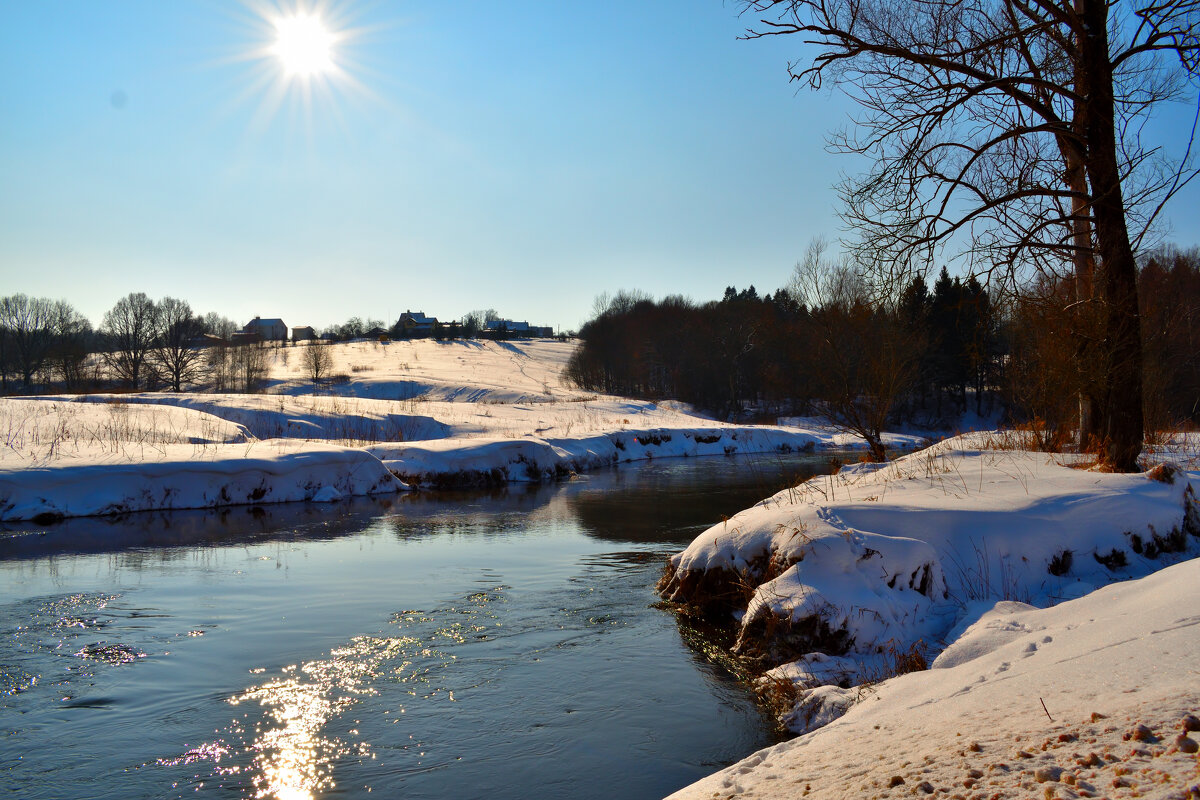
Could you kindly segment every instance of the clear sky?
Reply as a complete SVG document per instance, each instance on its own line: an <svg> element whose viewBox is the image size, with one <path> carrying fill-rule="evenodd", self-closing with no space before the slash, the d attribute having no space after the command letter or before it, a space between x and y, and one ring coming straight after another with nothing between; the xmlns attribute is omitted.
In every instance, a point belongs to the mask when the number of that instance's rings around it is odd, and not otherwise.
<svg viewBox="0 0 1200 800"><path fill-rule="evenodd" d="M451 320L480 307L539 324L575 329L587 318L595 295L626 288L712 300L729 284L769 291L784 285L811 237L839 235L831 186L853 162L824 153L825 134L844 123L849 107L842 98L789 85L785 68L800 46L786 38L738 41L746 23L731 0L334 0L300 3L300 10L319 13L333 34L332 71L307 78L287 74L271 48L278 34L270 20L295 12L297 0L0 0L0 292L66 298L98 325L105 311L131 290L186 299L197 312L216 311L243 323L255 314L323 328L354 315L392 321L407 308ZM1180 245L1197 244L1197 191L1170 208Z"/></svg>

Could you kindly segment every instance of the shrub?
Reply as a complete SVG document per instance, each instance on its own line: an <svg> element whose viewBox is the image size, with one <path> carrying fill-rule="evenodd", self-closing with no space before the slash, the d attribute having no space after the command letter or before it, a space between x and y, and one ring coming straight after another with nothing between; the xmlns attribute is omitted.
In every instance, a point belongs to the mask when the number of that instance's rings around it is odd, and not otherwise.
<svg viewBox="0 0 1200 800"><path fill-rule="evenodd" d="M1055 554L1051 559L1048 565L1048 572L1052 575L1061 577L1070 571L1073 561L1073 551L1065 549Z"/></svg>

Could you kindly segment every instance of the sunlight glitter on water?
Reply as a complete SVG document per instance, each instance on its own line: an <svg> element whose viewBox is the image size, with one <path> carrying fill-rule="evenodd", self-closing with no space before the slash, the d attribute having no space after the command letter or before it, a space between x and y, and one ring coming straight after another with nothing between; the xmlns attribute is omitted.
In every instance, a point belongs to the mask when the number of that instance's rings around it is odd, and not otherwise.
<svg viewBox="0 0 1200 800"><path fill-rule="evenodd" d="M214 764L211 775L225 777L248 773L254 797L263 800L310 800L335 787L334 772L340 761L373 758L371 742L349 740L358 736L357 728L346 729L344 738L328 732L332 722L345 716L363 697L378 694L378 683L409 685L406 694L426 700L439 699L456 702L453 690L438 684L434 678L457 658L438 648L488 640L487 629L500 625L489 605L502 599L503 586L466 596L465 603L431 612L405 611L394 614L390 623L402 629L412 629L418 635L356 636L347 645L331 650L328 658L285 666L279 676L229 698L229 705L257 704L261 712L248 712L227 729L228 740L242 739L242 745L214 742L201 745L176 758L160 760L162 766L184 765L206 760ZM219 765L231 752L231 747L251 757L245 767ZM250 735L242 728L246 722L254 727ZM265 671L256 667L252 675ZM425 752L414 753L424 759Z"/></svg>
<svg viewBox="0 0 1200 800"><path fill-rule="evenodd" d="M289 666L283 670L287 677L274 679L229 699L231 706L254 701L264 709L265 720L256 727L254 741L245 748L255 754L252 768L255 797L285 800L307 800L334 786L333 769L337 760L350 756L368 757L371 748L366 742L352 744L322 733L331 720L344 713L357 702L357 696L376 693L368 681L377 677L380 664L393 658L419 642L411 637L384 638L359 636L345 647L332 650L328 659Z"/></svg>
<svg viewBox="0 0 1200 800"><path fill-rule="evenodd" d="M650 605L661 562L705 521L734 512L761 496L757 474L742 494L730 493L731 461L696 462L598 476L529 493L443 498L377 518L377 508L343 518L253 517L249 534L204 516L172 515L172 532L203 524L216 538L163 544L143 533L144 521L92 523L37 536L0 537L0 643L0 712L11 729L0 740L0 784L28 800L125 800L205 796L267 798L487 796L491 800L521 800L533 796L657 798L773 740L748 694L686 648L673 619Z"/></svg>

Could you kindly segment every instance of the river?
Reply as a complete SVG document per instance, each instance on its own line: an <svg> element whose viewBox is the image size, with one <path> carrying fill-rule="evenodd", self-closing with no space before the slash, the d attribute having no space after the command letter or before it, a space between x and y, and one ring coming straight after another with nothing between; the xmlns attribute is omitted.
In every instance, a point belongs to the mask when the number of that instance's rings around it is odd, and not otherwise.
<svg viewBox="0 0 1200 800"><path fill-rule="evenodd" d="M667 558L706 528L798 478L827 469L829 454L814 455L660 460L582 476L567 483L489 492L414 494L328 506L301 504L67 521L47 529L0 531L0 781L9 797L40 799L230 797L261 798L658 798L777 740L747 688L688 648L672 615L654 607L653 587Z"/></svg>

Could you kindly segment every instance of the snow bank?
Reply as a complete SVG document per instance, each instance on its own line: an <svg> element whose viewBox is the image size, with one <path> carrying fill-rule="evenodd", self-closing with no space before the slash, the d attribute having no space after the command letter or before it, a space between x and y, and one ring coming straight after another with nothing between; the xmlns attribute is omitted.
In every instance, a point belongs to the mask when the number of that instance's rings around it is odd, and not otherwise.
<svg viewBox="0 0 1200 800"><path fill-rule="evenodd" d="M1145 575L1173 561L1200 553L1200 515L1192 484L1200 475L1190 472L1125 475L1101 474L1067 466L1040 452L987 450L985 435L958 437L884 466L853 467L778 494L704 532L672 560L660 589L665 598L694 605L717 619L736 620L739 632L735 651L757 660L763 670L801 659L790 672L771 674L791 678L803 694L825 680L804 665L805 654L851 656L860 669L842 665L841 684L859 683L856 672L872 673L884 661L939 647L956 625L983 611L978 601L1016 600L1043 605L1080 596L1110 582Z"/></svg>
<svg viewBox="0 0 1200 800"><path fill-rule="evenodd" d="M375 471L382 460L393 473L420 486L494 485L505 482L545 481L611 464L651 458L794 451L851 444L842 433L808 424L786 427L739 426L701 418L679 403L657 403L579 393L557 379L575 344L551 341L427 342L355 342L329 346L337 378L315 387L303 377L303 347L264 347L270 394L145 393L0 399L0 433L7 431L0 468L8 489L0 519L31 519L152 509L206 507L219 502L240 503L264 485L274 500L289 498L328 501L369 490L338 478L345 464L324 454L337 451L319 442L357 448ZM293 461L308 453L306 476L282 481L267 469L254 478L258 465L217 444L287 439ZM193 460L211 477L191 488L181 485L179 477ZM88 498L69 499L69 485L77 479L87 484ZM209 485L220 470L229 472L230 487ZM146 485L130 486L140 469ZM107 483L99 476L106 470L117 476Z"/></svg>
<svg viewBox="0 0 1200 800"><path fill-rule="evenodd" d="M65 454L44 465L13 458L0 459L0 520L50 520L63 517L119 514L136 511L197 508L310 500L327 502L345 496L395 492L405 488L371 453L334 445L272 440L235 445L223 444L198 448L186 445L143 446L133 460L128 453L80 456Z"/></svg>
<svg viewBox="0 0 1200 800"><path fill-rule="evenodd" d="M1200 652L1200 560L1192 559L1138 580L1118 583L1043 611L1002 602L964 631L930 670L903 675L857 692L857 701L844 716L804 736L764 750L671 796L671 800L709 800L713 798L818 798L935 796L992 799L1097 797L1190 798L1200 795L1200 771L1196 755L1200 684L1195 678ZM839 693L825 686L825 696Z"/></svg>
<svg viewBox="0 0 1200 800"><path fill-rule="evenodd" d="M539 482L618 463L657 458L810 450L820 441L810 434L773 428L730 427L724 428L625 430L595 436L547 439L534 436L515 438L471 438L372 446L369 451L380 458L395 474L416 486L430 485L439 486L494 485L510 482Z"/></svg>

